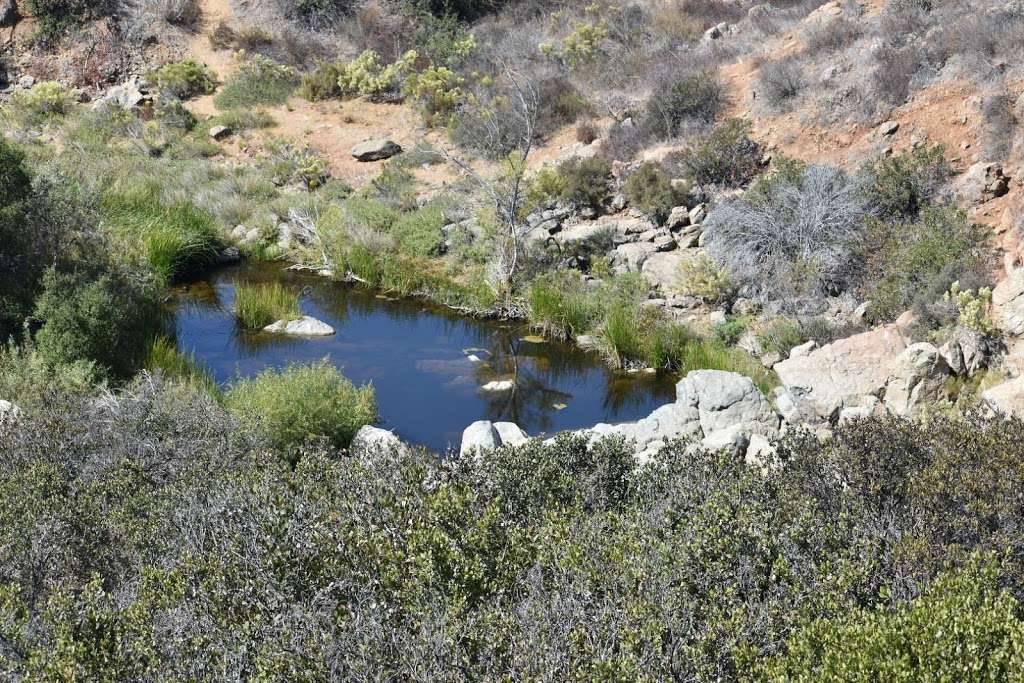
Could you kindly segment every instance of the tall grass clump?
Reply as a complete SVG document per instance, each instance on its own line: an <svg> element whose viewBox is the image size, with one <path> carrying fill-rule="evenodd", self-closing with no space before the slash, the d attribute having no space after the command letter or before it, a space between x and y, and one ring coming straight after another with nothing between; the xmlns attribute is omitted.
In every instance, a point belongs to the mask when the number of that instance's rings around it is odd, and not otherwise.
<svg viewBox="0 0 1024 683"><path fill-rule="evenodd" d="M531 283L527 296L531 324L546 336L562 339L573 338L591 329L603 314L603 307L598 299L577 274L561 271L541 276Z"/></svg>
<svg viewBox="0 0 1024 683"><path fill-rule="evenodd" d="M146 182L129 190L107 193L101 200L101 211L119 236L129 241L140 244L145 258L156 274L167 282L209 266L214 262L221 244L213 216L190 202L166 204L161 196L161 189L156 182Z"/></svg>
<svg viewBox="0 0 1024 683"><path fill-rule="evenodd" d="M262 429L275 447L292 452L310 437L326 437L335 448L346 448L360 427L377 421L378 415L374 389L369 385L357 387L328 362L322 361L307 365L292 364L280 371L269 369L251 379L238 380L225 394L225 405L235 416Z"/></svg>
<svg viewBox="0 0 1024 683"><path fill-rule="evenodd" d="M246 61L232 74L214 100L215 105L220 109L231 109L249 107L259 105L280 105L285 103L299 84L298 77L293 69L260 55L254 55Z"/></svg>
<svg viewBox="0 0 1024 683"><path fill-rule="evenodd" d="M166 377L172 378L196 389L200 389L215 397L219 397L219 390L209 370L195 358L194 354L187 354L180 351L174 340L164 335L160 335L154 339L150 347L144 366L150 372L159 371Z"/></svg>
<svg viewBox="0 0 1024 683"><path fill-rule="evenodd" d="M293 290L277 282L252 284L240 283L235 285L235 309L237 320L245 329L261 329L279 320L293 320L301 317L298 294Z"/></svg>

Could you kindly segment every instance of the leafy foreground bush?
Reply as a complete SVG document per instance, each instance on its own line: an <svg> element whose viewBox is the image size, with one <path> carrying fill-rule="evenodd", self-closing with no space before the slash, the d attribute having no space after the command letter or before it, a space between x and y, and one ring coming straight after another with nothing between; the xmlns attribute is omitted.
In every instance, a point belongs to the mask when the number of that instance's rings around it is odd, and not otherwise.
<svg viewBox="0 0 1024 683"><path fill-rule="evenodd" d="M260 105L280 105L285 103L299 84L299 79L293 69L257 54L244 61L229 78L214 99L215 105L220 109L229 109L242 108Z"/></svg>
<svg viewBox="0 0 1024 683"><path fill-rule="evenodd" d="M291 365L281 371L267 370L254 378L236 382L225 395L225 404L233 414L265 431L274 446L285 451L299 447L309 437L326 437L335 448L346 447L359 428L378 419L374 393L371 386L357 388L332 365L325 361L310 365Z"/></svg>
<svg viewBox="0 0 1024 683"><path fill-rule="evenodd" d="M958 662L972 663L952 677L959 681L1012 680L999 674L1019 662L1020 596L1024 525L1017 495L1024 483L1024 422L942 419L925 427L890 419L847 424L824 446L805 434L790 434L780 447L778 464L763 471L724 455L670 446L652 464L637 469L630 450L611 440L593 445L568 437L471 458L377 451L358 458L309 444L293 465L283 463L258 432L240 426L204 394L146 379L101 401L58 392L0 434L0 671L7 679L143 681L202 680L725 680L814 680L834 657L814 644L838 648L860 667L841 671L846 681L892 680L884 676L902 666L908 680L938 680Z"/></svg>

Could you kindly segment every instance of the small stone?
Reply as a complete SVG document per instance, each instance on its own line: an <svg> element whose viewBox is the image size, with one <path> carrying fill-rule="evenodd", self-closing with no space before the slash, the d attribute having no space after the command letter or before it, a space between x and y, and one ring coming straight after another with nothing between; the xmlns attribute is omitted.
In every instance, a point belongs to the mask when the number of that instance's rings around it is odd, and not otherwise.
<svg viewBox="0 0 1024 683"><path fill-rule="evenodd" d="M689 211L689 219L691 224L696 225L702 223L707 216L707 205L702 202Z"/></svg>
<svg viewBox="0 0 1024 683"><path fill-rule="evenodd" d="M222 125L217 125L210 128L209 135L214 140L222 140L232 135L232 131L229 127Z"/></svg>
<svg viewBox="0 0 1024 683"><path fill-rule="evenodd" d="M500 392L511 391L515 385L512 380L495 380L487 383L481 386L479 390L486 392L491 392L495 393Z"/></svg>
<svg viewBox="0 0 1024 683"><path fill-rule="evenodd" d="M883 122L877 129L880 136L887 137L894 135L900 129L900 124L896 121L890 121Z"/></svg>
<svg viewBox="0 0 1024 683"><path fill-rule="evenodd" d="M396 143L386 138L377 138L360 143L354 146L351 151L351 155L357 160L363 162L377 161L390 158L402 152L402 148Z"/></svg>
<svg viewBox="0 0 1024 683"><path fill-rule="evenodd" d="M267 332L283 334L295 336L327 336L335 334L334 328L327 324L310 316L302 316L300 319L287 321L280 320L265 327L263 331Z"/></svg>
<svg viewBox="0 0 1024 683"><path fill-rule="evenodd" d="M793 347L790 352L789 358L792 359L804 357L809 355L819 347L815 340L810 340L803 344Z"/></svg>

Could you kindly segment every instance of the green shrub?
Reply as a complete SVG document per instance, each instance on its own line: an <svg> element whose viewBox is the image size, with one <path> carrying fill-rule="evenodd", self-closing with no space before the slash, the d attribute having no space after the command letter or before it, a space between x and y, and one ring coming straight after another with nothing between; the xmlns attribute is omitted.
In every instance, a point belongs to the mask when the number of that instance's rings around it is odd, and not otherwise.
<svg viewBox="0 0 1024 683"><path fill-rule="evenodd" d="M713 339L725 346L729 346L736 345L748 328L748 321L742 317L733 316L724 322L714 326L712 330Z"/></svg>
<svg viewBox="0 0 1024 683"><path fill-rule="evenodd" d="M116 14L120 7L118 3L112 0L26 0L26 6L30 15L35 19L39 31L45 38L56 38L61 32L87 21Z"/></svg>
<svg viewBox="0 0 1024 683"><path fill-rule="evenodd" d="M322 187L328 180L329 172L323 159L310 149L305 147L301 148L282 140L269 140L266 145L269 160L268 169L275 183L281 185L295 183L307 190L312 191Z"/></svg>
<svg viewBox="0 0 1024 683"><path fill-rule="evenodd" d="M874 681L947 681L978 682L1019 680L1024 666L1024 622L1020 605L1010 592L999 585L998 573L994 568L974 566L940 575L918 598L893 610L885 607L861 608L835 618L816 621L800 630L787 640L785 653L767 660L756 679L771 682L867 683Z"/></svg>
<svg viewBox="0 0 1024 683"><path fill-rule="evenodd" d="M701 251L694 258L685 260L680 265L679 281L678 290L683 294L696 297L707 303L718 304L728 302L735 296L736 290L726 270L714 261L705 251Z"/></svg>
<svg viewBox="0 0 1024 683"><path fill-rule="evenodd" d="M248 130L274 127L278 124L270 114L260 110L253 110L237 109L221 113L209 120L207 130L217 125L224 125L237 134Z"/></svg>
<svg viewBox="0 0 1024 683"><path fill-rule="evenodd" d="M441 229L446 223L443 208L436 204L429 204L412 212L401 214L390 227L390 232L401 250L412 255L426 258L439 255L443 247L443 236Z"/></svg>
<svg viewBox="0 0 1024 683"><path fill-rule="evenodd" d="M379 54L371 50L366 50L351 62L341 65L337 84L344 96L379 96L398 91L400 80L412 67L418 56L415 51L408 51L395 62L384 65Z"/></svg>
<svg viewBox="0 0 1024 683"><path fill-rule="evenodd" d="M871 202L881 218L889 220L912 220L916 217L935 200L942 185L951 174L951 170L945 160L943 145L924 145L881 158L868 169L870 180L867 190Z"/></svg>
<svg viewBox="0 0 1024 683"><path fill-rule="evenodd" d="M346 214L357 224L369 228L377 232L389 232L392 226L399 218L400 212L381 201L356 197L352 197L346 201L345 206Z"/></svg>
<svg viewBox="0 0 1024 683"><path fill-rule="evenodd" d="M653 135L660 138L671 138L679 133L683 125L689 122L706 123L712 122L725 102L722 86L713 72L701 72L688 75L678 80L660 84L654 88L646 106L646 128Z"/></svg>
<svg viewBox="0 0 1024 683"><path fill-rule="evenodd" d="M657 163L645 163L629 176L623 186L623 193L631 206L640 210L659 223L664 222L674 207L682 203L684 199L683 193L672 185L671 176Z"/></svg>
<svg viewBox="0 0 1024 683"><path fill-rule="evenodd" d="M267 370L253 378L240 380L231 385L225 395L225 405L236 416L265 430L274 446L287 452L299 447L309 437L326 437L335 448L347 447L358 429L377 420L378 416L373 388L369 385L357 388L334 367L325 361L308 365L290 365L281 371Z"/></svg>
<svg viewBox="0 0 1024 683"><path fill-rule="evenodd" d="M216 75L203 64L192 58L176 62L168 63L151 73L150 77L154 80L161 91L176 98L187 99L197 96L211 94L216 86Z"/></svg>
<svg viewBox="0 0 1024 683"><path fill-rule="evenodd" d="M953 208L928 208L923 211L918 219L910 223L870 221L869 234L865 244L875 246L867 255L868 270L865 295L871 302L868 312L869 319L877 321L893 319L905 310L928 305L941 299L953 283L958 281L970 288L987 284L994 254L987 230L970 222L964 212Z"/></svg>
<svg viewBox="0 0 1024 683"><path fill-rule="evenodd" d="M5 342L31 310L33 299L38 290L43 267L31 256L31 232L25 229L33 198L31 178L24 162L24 152L0 136L0 239L5 247L0 252L0 338Z"/></svg>
<svg viewBox="0 0 1024 683"><path fill-rule="evenodd" d="M134 274L115 272L92 275L83 272L64 273L51 269L44 276L42 293L36 303L35 317L43 321L43 326L36 336L36 347L41 357L52 366L69 365L82 361L91 361L104 373L115 379L127 378L141 367L161 321L161 312L154 285Z"/></svg>
<svg viewBox="0 0 1024 683"><path fill-rule="evenodd" d="M339 82L341 67L337 64L321 60L318 60L315 65L313 71L303 74L298 91L299 96L310 101L319 101L340 98L343 94Z"/></svg>
<svg viewBox="0 0 1024 683"><path fill-rule="evenodd" d="M235 285L235 314L241 326L247 329L259 330L279 320L293 320L301 317L298 293L278 282L253 284L241 283Z"/></svg>
<svg viewBox="0 0 1024 683"><path fill-rule="evenodd" d="M75 103L75 97L69 90L59 83L54 81L44 81L35 84L30 90L18 90L10 97L9 110L17 122L24 126L38 126L61 118L70 113Z"/></svg>
<svg viewBox="0 0 1024 683"><path fill-rule="evenodd" d="M587 208L600 208L610 194L612 177L610 164L607 160L597 157L582 159L575 157L562 162L554 169L547 166L541 168L532 179L527 191L527 202L531 208L545 208L555 203L560 202L578 209Z"/></svg>
<svg viewBox="0 0 1024 683"><path fill-rule="evenodd" d="M755 178L760 171L763 152L759 144L749 138L750 124L744 120L732 119L715 128L711 134L700 144L681 155L680 164L686 176L701 185L716 185L724 187L742 187Z"/></svg>
<svg viewBox="0 0 1024 683"><path fill-rule="evenodd" d="M278 63L266 57L256 54L240 64L215 97L214 103L221 110L252 107L262 105L283 105L298 85L298 78L293 69Z"/></svg>

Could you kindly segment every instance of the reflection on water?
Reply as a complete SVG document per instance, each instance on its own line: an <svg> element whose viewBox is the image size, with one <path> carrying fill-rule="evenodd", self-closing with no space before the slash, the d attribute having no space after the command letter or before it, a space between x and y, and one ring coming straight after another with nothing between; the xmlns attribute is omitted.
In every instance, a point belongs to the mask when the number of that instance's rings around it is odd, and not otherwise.
<svg viewBox="0 0 1024 683"><path fill-rule="evenodd" d="M181 286L176 292L176 329L179 346L207 365L218 382L226 383L238 376L250 376L265 368L328 358L356 383L371 382L375 388L384 425L408 440L441 451L450 446L458 447L462 429L472 421L483 419L512 421L533 435L589 426L596 423L635 420L674 398L674 377L625 374L609 371L596 356L563 343L529 343L522 338L530 333L522 324L471 319L421 302L391 299L357 288L282 269L279 265L255 264L216 271L208 279ZM302 311L331 324L338 333L330 337L306 339L242 331L233 319L234 281L282 281L301 291ZM479 390L484 384L500 381L512 382L509 390L493 392Z"/></svg>

